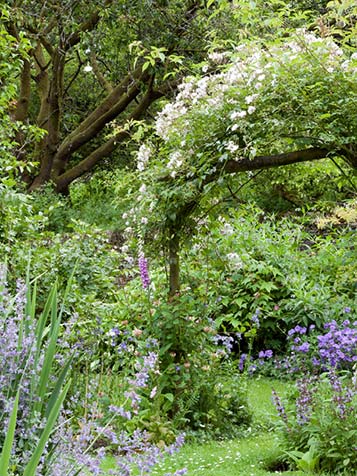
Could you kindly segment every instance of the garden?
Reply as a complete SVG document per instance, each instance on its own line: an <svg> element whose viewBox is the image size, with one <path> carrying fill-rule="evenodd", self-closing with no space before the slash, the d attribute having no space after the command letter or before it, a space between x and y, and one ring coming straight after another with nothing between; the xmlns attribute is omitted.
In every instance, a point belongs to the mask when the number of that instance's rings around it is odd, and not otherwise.
<svg viewBox="0 0 357 476"><path fill-rule="evenodd" d="M356 6L354 1L193 1L39 1L8 1L0 9L0 476L181 476L270 476L335 475L357 475L357 53Z"/></svg>

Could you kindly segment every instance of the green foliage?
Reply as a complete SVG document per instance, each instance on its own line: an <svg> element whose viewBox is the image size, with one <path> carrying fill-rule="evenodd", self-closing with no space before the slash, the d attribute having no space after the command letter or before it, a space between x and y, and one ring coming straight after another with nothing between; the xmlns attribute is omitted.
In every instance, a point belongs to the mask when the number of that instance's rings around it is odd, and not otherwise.
<svg viewBox="0 0 357 476"><path fill-rule="evenodd" d="M173 394L172 403L166 410L169 417L173 419L174 426L181 427L188 426L194 430L204 430L214 437L231 435L238 431L240 426L249 422L249 413L246 403L246 397L241 377L235 374L234 370L225 360L231 349L220 348L217 341L212 337L216 335L216 325L210 317L210 309L206 304L203 296L188 289L183 291L181 296L168 303L163 302L153 308L152 317L145 326L159 342L161 367L164 370L159 382L159 390L161 394Z"/></svg>
<svg viewBox="0 0 357 476"><path fill-rule="evenodd" d="M357 403L356 396L355 375L352 379L349 374L337 376L331 369L327 374L321 376L319 380L304 378L299 381L296 391L291 396L285 408L281 412L284 416L281 426L284 436L283 447L288 457L296 463L297 467L307 472L320 470L340 474L348 471L357 466L356 453L354 448L357 432L355 426Z"/></svg>
<svg viewBox="0 0 357 476"><path fill-rule="evenodd" d="M13 114L16 108L18 91L17 79L20 73L24 62L28 57L28 53L31 47L30 43L22 33L16 38L9 33L5 26L9 21L11 15L6 7L2 6L0 10L0 122L0 141L1 155L0 183L13 188L17 183L20 174L31 171L35 164L29 160L24 161L20 154L16 155L15 150L18 144L16 139L21 135L34 144L43 137L43 131L37 127L15 121Z"/></svg>
<svg viewBox="0 0 357 476"><path fill-rule="evenodd" d="M47 211L51 211L50 207L46 210L38 208L35 197L18 191L10 186L0 184L0 249L3 256L9 256L13 253L16 246L27 240L30 244L42 230L43 231L48 224L48 216ZM23 275L26 268L25 264L21 271L17 276ZM28 250L21 249L28 257Z"/></svg>
<svg viewBox="0 0 357 476"><path fill-rule="evenodd" d="M149 387L141 389L141 401L140 412L128 423L119 418L116 424L123 425L131 431L136 427L145 428L153 440L171 442L177 429L190 429L195 432L207 432L214 438L232 436L242 431L242 427L250 421L250 415L246 401L246 393L242 378L228 362L228 351L215 340L215 324L209 317L209 311L200 295L195 295L190 289L172 302L166 302L166 291L161 279L151 273L156 290L152 289L150 298L139 288L137 280L132 280L118 296L118 302L103 312L104 307L96 309L101 320L100 324L79 321L79 328L89 354L79 358L80 369L86 367L90 377L90 394L102 396L95 399L101 412L108 417L108 406L113 397L116 405L129 405L124 396L126 389L125 378L135 370L137 356L143 356L151 349L158 353L158 371L151 374ZM120 375L119 381L113 378L113 374ZM79 389L87 386L82 383ZM99 374L93 376L93 371Z"/></svg>
<svg viewBox="0 0 357 476"><path fill-rule="evenodd" d="M251 422L252 415L247 400L247 390L248 382L237 372L236 363L229 362L223 362L217 367L211 366L210 369L203 372L195 378L193 387L191 390L191 396L196 395L198 400L193 404L187 407L187 411L186 418L188 418L190 427L194 430L193 437L198 438L207 439L212 438L217 439L231 438L242 435ZM190 397L186 393L186 399Z"/></svg>
<svg viewBox="0 0 357 476"><path fill-rule="evenodd" d="M19 397L19 392L17 392L13 405L5 437L2 448L0 459L0 466L1 474L8 476L9 466L14 438L16 426L16 422L18 409Z"/></svg>
<svg viewBox="0 0 357 476"><path fill-rule="evenodd" d="M341 201L353 195L357 190L353 172L342 160L335 162L331 160L322 160L322 161L298 164L263 171L249 182L249 186L242 187L239 193L239 199L244 202L253 201L265 211L278 213L287 212L297 213L301 210L324 210L330 207L332 203ZM238 188L242 183L237 178L230 187ZM226 199L234 203L233 199L226 191Z"/></svg>
<svg viewBox="0 0 357 476"><path fill-rule="evenodd" d="M68 378L70 362L65 362L62 370L59 370L56 354L60 346L58 342L63 307L59 311L58 306L56 285L52 289L42 312L38 313L36 307L36 283L32 289L28 279L25 290L23 284L19 286L17 295L13 298L8 294L3 267L2 265L0 286L2 311L1 320L2 334L6 340L17 339L15 342L6 344L2 350L2 372L1 393L12 405L7 432L1 436L2 453L0 459L1 474L12 474L19 471L25 476L34 476L46 448L47 457L51 447L50 436L55 426L60 410L69 388L70 382ZM1 416L4 424L7 417L8 409L3 406Z"/></svg>
<svg viewBox="0 0 357 476"><path fill-rule="evenodd" d="M40 236L31 235L29 239L17 240L10 249L8 261L14 276L21 276L26 269L29 257L31 255L33 273L39 276L40 290L38 300L40 306L44 305L46 293L51 287L54 281L58 280L59 291L62 295L71 275L74 264L77 263L72 285L71 294L66 302L65 316L71 315L73 308L83 318L82 325L88 332L97 326L97 320L99 309L108 307L115 302L114 294L117 289L118 276L122 274L121 270L126 266L118 252L113 250L110 240L110 234L90 227L82 222L72 222L68 232L63 234L56 234L52 232L42 232Z"/></svg>
<svg viewBox="0 0 357 476"><path fill-rule="evenodd" d="M77 182L70 187L70 206L66 206L63 212L63 216L58 217L58 225L62 225L71 219L80 220L96 227L113 230L120 230L125 226L121 216L126 207L128 188L129 183L131 188L136 182L136 178L132 175L123 170L103 171L99 170L86 180Z"/></svg>
<svg viewBox="0 0 357 476"><path fill-rule="evenodd" d="M282 199L293 203L294 208L306 207L309 200L337 198L340 187L344 194L355 191L354 179L333 157L341 157L349 163L349 150L354 150L356 135L356 93L354 77L356 70L356 56L340 48L331 37L320 37L302 29L296 29L287 37L270 41L244 41L232 52L211 52L210 59L217 69L215 73L187 78L181 85L175 101L166 105L156 119L156 135L140 147L137 158L141 181L140 191L132 195L132 200L138 202L130 211L131 222L155 243L166 246L173 233L179 235L192 234L206 214L215 209L218 200L225 201L223 191L226 186L231 195L229 204L235 204L241 197L254 198L256 190L267 208L272 197L269 191L280 194ZM249 169L251 160L254 170L254 160L261 161L261 167L274 166L274 157L292 153L297 150L320 150L321 147L333 158L335 165L314 166L260 175L253 185L252 171L235 182L226 171L239 170L240 163L244 163L243 171ZM268 287L277 266L274 270L262 269L252 273L267 273L266 280ZM336 179L336 187L326 187L322 174ZM249 194L240 190L245 186L250 189ZM262 191L266 189L265 202Z"/></svg>
<svg viewBox="0 0 357 476"><path fill-rule="evenodd" d="M188 241L182 264L182 281L194 288L205 304L211 316L223 330L250 335L254 334L254 349L272 348L276 351L284 351L286 331L297 324L314 324L321 328L323 324L332 319L342 320L344 307L348 306L353 309L356 305L356 267L353 248L355 232L347 227L335 232L334 237L320 235L314 224L313 216L307 215L300 219L287 216L279 219L254 208L241 206L238 212L230 211L227 215L205 221L197 237ZM252 317L258 310L260 327L252 330Z"/></svg>

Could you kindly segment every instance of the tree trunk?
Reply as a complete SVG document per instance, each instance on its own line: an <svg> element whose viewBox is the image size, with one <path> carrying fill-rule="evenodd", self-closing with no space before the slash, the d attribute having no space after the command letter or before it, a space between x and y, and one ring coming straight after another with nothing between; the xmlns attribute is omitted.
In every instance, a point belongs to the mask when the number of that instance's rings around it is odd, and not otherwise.
<svg viewBox="0 0 357 476"><path fill-rule="evenodd" d="M53 54L52 61L52 77L49 83L48 94L42 97L43 101L48 104L48 108L41 102L46 112L48 112L48 117L45 119L46 123L47 134L39 151L40 171L38 175L30 186L29 191L33 190L41 186L50 180L53 166L54 158L57 151L60 139L60 127L62 116L63 82L65 59L65 53L60 46Z"/></svg>
<svg viewBox="0 0 357 476"><path fill-rule="evenodd" d="M180 241L179 236L173 226L170 230L169 247L169 296L172 297L178 293L180 289L180 266L179 257Z"/></svg>

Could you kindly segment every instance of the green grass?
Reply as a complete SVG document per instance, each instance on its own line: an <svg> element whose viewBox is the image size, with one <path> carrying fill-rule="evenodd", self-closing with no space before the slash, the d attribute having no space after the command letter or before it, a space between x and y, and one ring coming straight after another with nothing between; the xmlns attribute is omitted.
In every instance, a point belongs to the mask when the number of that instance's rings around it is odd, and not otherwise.
<svg viewBox="0 0 357 476"><path fill-rule="evenodd" d="M245 476L265 476L279 473L267 471L265 468L267 458L271 459L278 454L274 447L274 434L260 434L242 439L222 442L213 442L202 445L188 445L176 456L160 465L153 473L160 476L166 473L183 467L187 468L189 476L236 476L240 475ZM283 473L297 476L303 473L299 472Z"/></svg>
<svg viewBox="0 0 357 476"><path fill-rule="evenodd" d="M287 471L283 472L266 469L269 461L274 462L280 453L277 446L276 435L272 430L272 423L277 419L271 399L271 389L274 388L282 395L288 390L289 384L265 379L252 379L248 384L248 399L254 415L253 425L248 429L244 438L226 441L213 441L201 444L197 443L187 443L180 452L173 456L167 458L161 463L156 466L152 474L158 476L163 476L167 473L186 467L188 476L270 476L280 474L286 476L300 476L307 474L300 471ZM108 458L105 465L108 470L113 466L113 459Z"/></svg>

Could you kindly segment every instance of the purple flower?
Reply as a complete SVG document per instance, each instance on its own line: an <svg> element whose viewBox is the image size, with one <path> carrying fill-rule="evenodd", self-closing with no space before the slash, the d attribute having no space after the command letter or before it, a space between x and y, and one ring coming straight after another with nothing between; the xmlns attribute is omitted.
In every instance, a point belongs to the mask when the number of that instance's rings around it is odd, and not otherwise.
<svg viewBox="0 0 357 476"><path fill-rule="evenodd" d="M244 370L244 364L247 358L247 354L243 353L240 358L239 363L239 370L242 371Z"/></svg>
<svg viewBox="0 0 357 476"><path fill-rule="evenodd" d="M321 361L326 364L333 367L339 367L348 366L356 360L357 350L357 329L353 322L352 325L349 320L345 320L341 325L337 325L336 321L332 321L324 326L328 331L325 334L317 336L318 350Z"/></svg>
<svg viewBox="0 0 357 476"><path fill-rule="evenodd" d="M139 266L142 284L142 285L144 289L148 289L148 288L150 284L150 280L148 270L148 264L147 259L143 256L145 255L140 255L139 260Z"/></svg>
<svg viewBox="0 0 357 476"><path fill-rule="evenodd" d="M297 386L299 394L296 400L296 415L298 424L303 425L309 421L311 416L312 409L313 403L313 397L315 392L317 388L316 381L316 377L305 377L302 379L297 381Z"/></svg>
<svg viewBox="0 0 357 476"><path fill-rule="evenodd" d="M310 346L308 342L305 342L299 346L295 347L295 350L299 352L306 353L309 351Z"/></svg>
<svg viewBox="0 0 357 476"><path fill-rule="evenodd" d="M253 324L256 328L258 328L260 327L260 323L259 318L260 311L258 308L252 317L251 320Z"/></svg>
<svg viewBox="0 0 357 476"><path fill-rule="evenodd" d="M216 335L212 337L213 341L216 345L222 345L225 347L227 355L231 353L233 348L234 338L230 336L218 335Z"/></svg>
<svg viewBox="0 0 357 476"><path fill-rule="evenodd" d="M291 335L298 334L302 335L306 334L307 330L307 328L306 327L302 327L299 325L298 325L294 328L289 330L288 332L288 336L293 336Z"/></svg>
<svg viewBox="0 0 357 476"><path fill-rule="evenodd" d="M272 399L275 407L281 419L283 420L287 427L288 427L288 419L285 407L281 400L280 396L277 393L273 388L272 393Z"/></svg>

